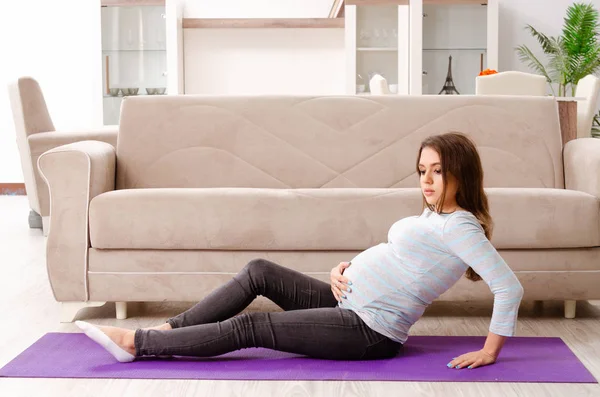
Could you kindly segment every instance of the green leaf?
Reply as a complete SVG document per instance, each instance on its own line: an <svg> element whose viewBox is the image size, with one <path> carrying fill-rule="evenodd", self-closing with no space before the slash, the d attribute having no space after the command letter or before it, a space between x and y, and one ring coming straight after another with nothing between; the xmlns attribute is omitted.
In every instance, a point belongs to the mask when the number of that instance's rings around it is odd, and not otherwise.
<svg viewBox="0 0 600 397"><path fill-rule="evenodd" d="M550 38L546 36L546 35L542 33L537 31L533 26L529 25L527 25L525 30L529 30L533 37L537 39L541 46L545 54L551 54L553 51L550 41Z"/></svg>
<svg viewBox="0 0 600 397"><path fill-rule="evenodd" d="M590 4L576 3L568 7L566 16L564 20L563 35L565 48L569 56L577 56L592 51L597 42L599 24L598 17L599 19L598 11Z"/></svg>
<svg viewBox="0 0 600 397"><path fill-rule="evenodd" d="M580 57L577 57L578 62L571 66L571 72L570 79L573 84L577 84L579 80L590 74L596 74L600 69L600 45L597 45L593 50L586 54Z"/></svg>
<svg viewBox="0 0 600 397"><path fill-rule="evenodd" d="M550 76L545 67L532 52L527 46L521 45L516 48L517 53L521 62L527 63L529 67L539 74L545 76L548 82L553 82Z"/></svg>
<svg viewBox="0 0 600 397"><path fill-rule="evenodd" d="M520 61L527 64L531 69L545 76L549 83L557 83L561 93L569 87L573 88L578 83L580 79L590 74L594 74L600 71L600 14L592 4L579 2L571 5L567 8L561 36L556 37L548 36L540 32L530 25L526 25L526 28L539 43L547 59L546 66L537 58L529 48L523 45L516 48Z"/></svg>
<svg viewBox="0 0 600 397"><path fill-rule="evenodd" d="M549 62L548 64L549 74L553 81L557 82L563 85L567 85L570 81L570 76L569 59L564 47L563 39L559 38L550 38L550 45L553 52L549 56Z"/></svg>

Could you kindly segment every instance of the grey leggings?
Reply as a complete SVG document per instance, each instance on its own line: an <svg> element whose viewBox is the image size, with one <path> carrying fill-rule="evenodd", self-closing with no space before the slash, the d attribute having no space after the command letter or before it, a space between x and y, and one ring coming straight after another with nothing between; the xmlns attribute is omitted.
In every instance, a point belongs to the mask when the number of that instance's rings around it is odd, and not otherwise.
<svg viewBox="0 0 600 397"><path fill-rule="evenodd" d="M329 284L263 259L257 259L250 262L231 280L211 293L202 301L183 313L167 320L173 329L167 331L138 329L135 333L136 356L161 356L168 355L203 357L216 356L244 348L261 347L325 359L346 360L390 358L397 354L402 345L371 329L353 311L338 307ZM284 312L238 314L252 302L259 294L266 297L282 308Z"/></svg>

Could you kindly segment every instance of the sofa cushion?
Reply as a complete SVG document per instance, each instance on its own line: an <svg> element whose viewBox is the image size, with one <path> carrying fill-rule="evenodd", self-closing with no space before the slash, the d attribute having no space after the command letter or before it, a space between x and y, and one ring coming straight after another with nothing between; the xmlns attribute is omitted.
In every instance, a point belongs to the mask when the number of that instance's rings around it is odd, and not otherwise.
<svg viewBox="0 0 600 397"><path fill-rule="evenodd" d="M387 189L326 189L188 188L117 190L99 195L91 201L89 219L91 246L100 249L196 249L227 250L361 250L386 240L389 227L398 219L422 213L422 197L419 188ZM599 199L585 193L560 189L487 188L491 214L495 224L492 242L498 249L591 247L600 245L599 226Z"/></svg>
<svg viewBox="0 0 600 397"><path fill-rule="evenodd" d="M562 188L564 183L560 126L556 101L554 97L442 95L405 96L399 95L365 96L280 96L141 95L125 97L122 102L118 145L116 185L118 189L239 187L291 189L330 188L382 188L419 187L415 164L418 148L426 137L451 131L459 131L469 135L477 146L485 172L484 185L490 187Z"/></svg>

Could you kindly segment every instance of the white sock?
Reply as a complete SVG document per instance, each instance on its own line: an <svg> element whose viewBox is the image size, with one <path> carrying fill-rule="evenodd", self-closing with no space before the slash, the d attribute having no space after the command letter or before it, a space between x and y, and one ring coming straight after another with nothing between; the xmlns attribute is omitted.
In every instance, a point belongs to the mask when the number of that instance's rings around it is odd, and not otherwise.
<svg viewBox="0 0 600 397"><path fill-rule="evenodd" d="M91 324L83 321L76 321L75 324L91 339L107 350L110 353L120 362L130 362L134 360L135 356L131 354L124 350L120 347L98 328Z"/></svg>

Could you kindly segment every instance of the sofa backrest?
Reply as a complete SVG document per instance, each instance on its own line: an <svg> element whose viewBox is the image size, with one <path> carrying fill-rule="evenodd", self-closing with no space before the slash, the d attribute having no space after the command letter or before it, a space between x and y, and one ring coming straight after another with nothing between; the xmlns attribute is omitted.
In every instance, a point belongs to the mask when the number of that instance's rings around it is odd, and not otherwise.
<svg viewBox="0 0 600 397"><path fill-rule="evenodd" d="M250 97L177 95L171 96L128 97L123 100L117 148L117 189L171 187L340 188L360 187L385 188L418 187L418 177L415 169L416 157L421 141L428 136L453 131L465 132L475 141L481 156L485 174L485 187L528 187L563 188L562 145L556 101L551 97L465 96L350 96L326 97L260 96Z"/></svg>

